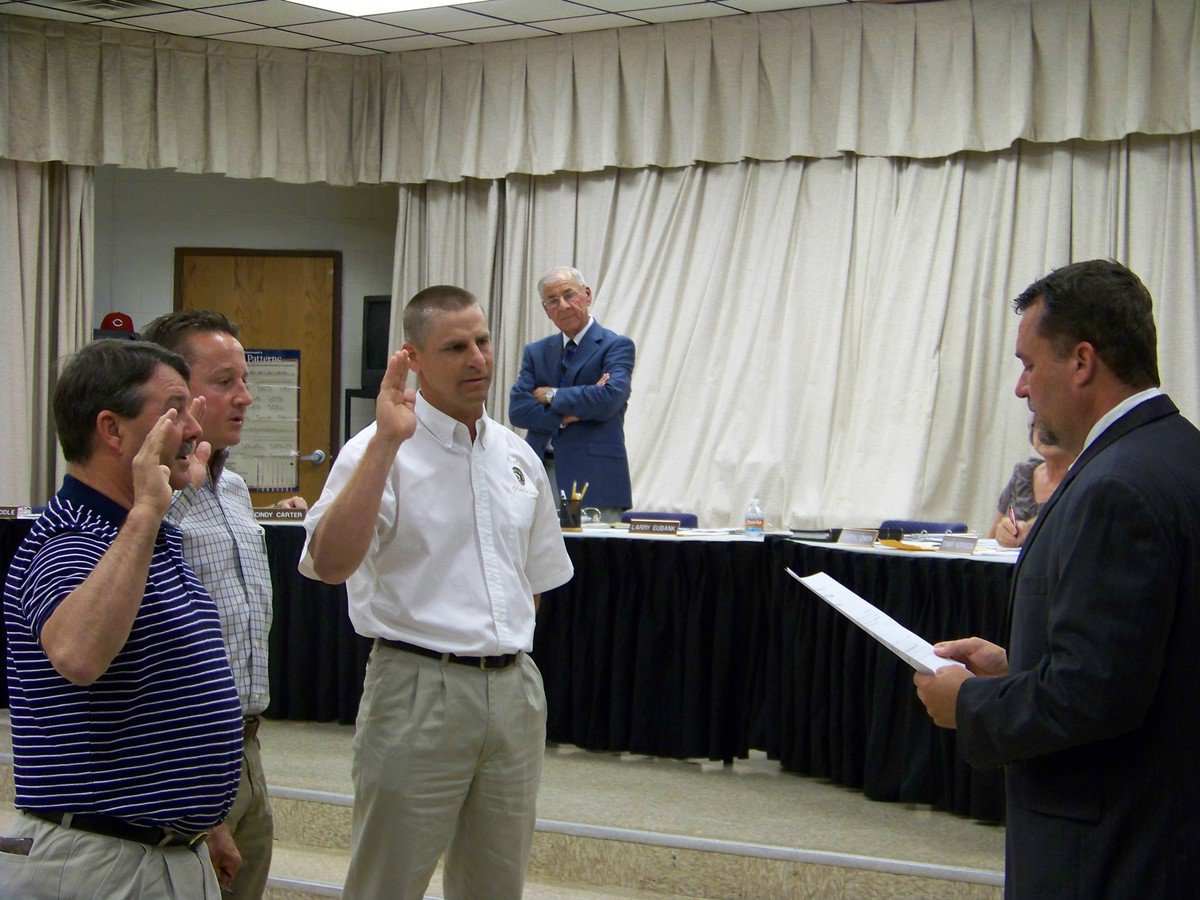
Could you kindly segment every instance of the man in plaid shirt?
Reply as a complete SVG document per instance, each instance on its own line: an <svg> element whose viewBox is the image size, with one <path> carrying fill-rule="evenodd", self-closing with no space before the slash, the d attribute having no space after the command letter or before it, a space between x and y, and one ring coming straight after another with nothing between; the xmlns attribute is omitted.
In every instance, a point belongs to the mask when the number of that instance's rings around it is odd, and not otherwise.
<svg viewBox="0 0 1200 900"><path fill-rule="evenodd" d="M160 317L149 325L143 337L181 354L191 364L190 392L207 400L201 422L204 438L213 446L207 478L200 487L188 487L177 494L166 517L182 528L185 556L219 608L224 641L241 700L244 723L243 765L237 796L226 821L209 839L209 850L222 885L238 898L261 898L269 875L273 836L273 820L263 772L257 733L261 715L269 703L268 638L272 617L272 587L262 527L255 520L247 487L242 477L224 467L231 447L240 443L246 411L253 401L246 384L248 371L244 351L237 338L238 328L222 314L206 310L184 310ZM287 508L306 508L304 498L294 497L275 505Z"/></svg>

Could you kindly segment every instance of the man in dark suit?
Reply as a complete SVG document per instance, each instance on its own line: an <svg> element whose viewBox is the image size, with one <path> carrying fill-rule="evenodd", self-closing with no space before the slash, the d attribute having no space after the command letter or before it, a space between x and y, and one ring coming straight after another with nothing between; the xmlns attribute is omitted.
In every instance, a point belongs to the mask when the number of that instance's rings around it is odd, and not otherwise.
<svg viewBox="0 0 1200 900"><path fill-rule="evenodd" d="M1007 834L1006 893L1010 897L1195 896L1200 888L1200 767L1193 759L1200 741L1200 672L1195 653L1200 631L1200 433L1160 390L1150 295L1135 274L1114 262L1096 260L1063 267L1034 284L1013 302L1021 316L1016 351L1024 366L1015 392L1079 456L1032 526L1014 572L1008 651L975 637L938 644L938 654L966 664L913 678L934 722L958 730L958 751L975 767L1006 765Z"/></svg>
<svg viewBox="0 0 1200 900"><path fill-rule="evenodd" d="M579 270L564 267L551 270L537 284L544 312L561 333L525 346L519 377L511 389L509 414L512 424L528 430L526 439L542 459L558 492L587 489L582 505L599 507L606 522L618 520L620 512L631 507L631 486L623 427L624 417L630 395L635 353L633 341L603 327L590 316L591 290Z"/></svg>

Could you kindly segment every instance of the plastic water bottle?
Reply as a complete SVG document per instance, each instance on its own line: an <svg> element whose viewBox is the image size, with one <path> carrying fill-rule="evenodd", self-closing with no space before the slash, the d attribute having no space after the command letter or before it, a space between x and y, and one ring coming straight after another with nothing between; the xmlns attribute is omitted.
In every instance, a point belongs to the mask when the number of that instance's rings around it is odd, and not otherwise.
<svg viewBox="0 0 1200 900"><path fill-rule="evenodd" d="M756 498L750 500L749 504L746 510L744 524L744 532L747 534L762 534L764 530L764 516L760 500Z"/></svg>

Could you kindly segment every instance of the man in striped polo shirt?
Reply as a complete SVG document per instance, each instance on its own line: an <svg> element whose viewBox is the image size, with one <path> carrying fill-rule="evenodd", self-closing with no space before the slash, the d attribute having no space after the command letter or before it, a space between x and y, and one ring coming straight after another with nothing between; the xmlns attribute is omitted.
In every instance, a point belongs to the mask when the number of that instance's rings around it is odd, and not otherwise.
<svg viewBox="0 0 1200 900"><path fill-rule="evenodd" d="M0 844L0 887L8 897L219 898L219 889L204 839L228 812L239 780L242 725L240 703L224 650L216 607L184 559L179 530L163 520L174 490L202 478L209 448L197 441L203 401L189 402L187 364L181 357L153 344L101 340L85 347L63 367L55 387L54 416L69 475L12 559L4 596L17 818Z"/></svg>

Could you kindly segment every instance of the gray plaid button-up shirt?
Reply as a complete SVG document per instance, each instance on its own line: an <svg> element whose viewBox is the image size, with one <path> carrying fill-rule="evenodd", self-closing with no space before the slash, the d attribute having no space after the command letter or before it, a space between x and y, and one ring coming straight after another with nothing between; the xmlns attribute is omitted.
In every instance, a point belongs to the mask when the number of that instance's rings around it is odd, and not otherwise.
<svg viewBox="0 0 1200 900"><path fill-rule="evenodd" d="M245 715L260 714L269 704L268 639L272 618L272 588L263 527L255 520L247 486L240 476L218 464L215 483L211 472L201 488L189 486L177 493L166 517L182 529L184 556L218 606L224 641Z"/></svg>

